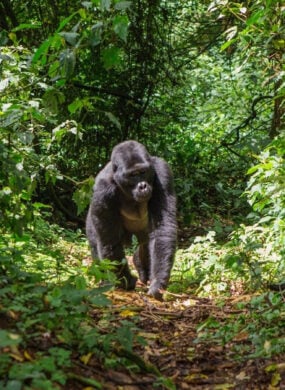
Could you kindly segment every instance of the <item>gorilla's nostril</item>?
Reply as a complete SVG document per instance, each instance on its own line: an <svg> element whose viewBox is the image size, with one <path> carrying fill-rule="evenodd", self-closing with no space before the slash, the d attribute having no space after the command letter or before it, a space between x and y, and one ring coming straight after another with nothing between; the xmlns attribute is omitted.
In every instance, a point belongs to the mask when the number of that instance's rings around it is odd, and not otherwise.
<svg viewBox="0 0 285 390"><path fill-rule="evenodd" d="M139 185L139 190L141 191L145 191L147 188L147 183L145 182L140 182Z"/></svg>

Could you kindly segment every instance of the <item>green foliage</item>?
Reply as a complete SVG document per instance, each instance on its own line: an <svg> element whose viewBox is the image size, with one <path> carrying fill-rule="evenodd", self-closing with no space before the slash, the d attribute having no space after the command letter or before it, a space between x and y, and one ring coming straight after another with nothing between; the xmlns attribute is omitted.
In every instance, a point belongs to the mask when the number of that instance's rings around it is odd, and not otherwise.
<svg viewBox="0 0 285 390"><path fill-rule="evenodd" d="M71 223L76 231L79 215L84 215L92 192L93 178L109 158L113 144L131 137L143 141L152 153L166 158L173 168L179 208L179 220L189 225L202 216L214 222L205 237L196 237L189 248L178 252L170 288L174 291L191 291L204 296L227 296L244 292L263 291L272 284L285 281L284 158L285 148L282 127L284 116L284 11L280 1L272 0L239 3L219 0L206 5L200 2L99 0L80 2L58 2L56 12L53 2L9 2L11 9L1 18L0 46L0 251L1 261L0 294L1 300L0 315L6 325L0 332L0 365L1 387L8 389L32 388L51 389L63 387L72 376L72 349L84 356L92 353L109 368L121 364L133 369L136 364L130 358L133 344L140 341L134 323L122 321L114 327L107 294L110 285L100 287L99 280L105 280L114 285L113 263L107 261L87 267L80 262L87 257L86 244L78 233L68 233L53 222ZM200 340L212 337L226 345L243 331L248 335L247 357L269 356L285 352L281 329L284 324L284 304L279 294L263 293L248 303L248 312L228 323L222 323L216 318L208 319L199 329ZM34 341L47 340L42 351L25 350ZM162 377L154 385L173 389L172 383ZM100 384L90 379L86 384L100 389ZM129 354L118 357L115 352L122 348ZM231 220L241 224L236 229ZM247 185L246 171L251 177ZM220 221L230 222L230 228Z"/></svg>
<svg viewBox="0 0 285 390"><path fill-rule="evenodd" d="M21 388L23 383L29 381L30 385L29 388L38 388L50 390L55 388L55 383L57 389L61 385L66 385L67 376L64 370L71 366L70 356L71 352L59 347L54 347L49 349L45 355L41 352L36 353L35 357L35 361L18 364L13 365L9 373L9 380L8 380L5 388L9 388L13 385L17 384L18 388ZM6 382L2 381L3 385Z"/></svg>
<svg viewBox="0 0 285 390"><path fill-rule="evenodd" d="M215 240L215 232L211 231L204 237L197 236L189 248L182 250L178 250L173 272L171 288L179 291L192 290L194 289L195 293L204 296L230 295L235 283L241 283L248 279L245 268L239 267L241 260L240 255L235 252L236 248L232 248L218 244Z"/></svg>
<svg viewBox="0 0 285 390"><path fill-rule="evenodd" d="M284 244L285 236L285 203L285 189L284 180L285 176L284 153L284 137L280 136L258 157L259 163L249 170L250 177L245 195L254 209L248 216L249 225L242 224L230 234L230 241L225 245L217 244L214 238L216 232L211 232L205 237L197 237L189 248L178 253L175 271L187 284L199 284L198 292L216 294L220 292L230 292L233 284L233 280L237 280L249 289L265 288L270 284L278 282L284 282L285 278Z"/></svg>
<svg viewBox="0 0 285 390"><path fill-rule="evenodd" d="M284 191L285 185L285 164L284 159L285 147L284 132L258 157L259 163L247 171L251 176L248 186L247 194L254 211L256 211L261 215L268 218L259 222L270 222L270 217L276 225L276 231L282 231L282 220L284 223L285 213L284 215L285 205L285 195Z"/></svg>
<svg viewBox="0 0 285 390"><path fill-rule="evenodd" d="M225 321L212 317L200 324L197 330L198 334L197 342L201 343L214 342L220 345L227 346L236 359L243 360L250 358L269 358L275 355L284 354L285 348L285 342L283 329L285 322L285 306L284 301L280 295L272 292L253 297L249 302L240 302L236 309L242 313L225 322Z"/></svg>
<svg viewBox="0 0 285 390"><path fill-rule="evenodd" d="M79 233L67 232L55 225L49 225L42 220L37 220L36 235L32 232L23 237L14 239L6 234L0 241L0 254L2 263L0 281L0 296L1 300L0 315L3 328L0 332L0 358L1 388L36 388L51 389L63 387L73 375L75 355L73 351L77 350L83 360L88 354L93 355L105 365L115 368L120 365L129 366L131 370L138 368L126 358L116 359L113 354L121 348L132 352L133 344L143 342L134 323L123 319L119 322L114 320L112 312L108 309L111 302L107 294L116 281L112 270L114 265L107 261L99 264L95 262L89 267L82 264L80 259L86 258L89 251L86 242ZM100 382L90 380L90 385L101 388ZM35 239L41 235L41 240ZM100 285L105 281L107 285Z"/></svg>
<svg viewBox="0 0 285 390"><path fill-rule="evenodd" d="M253 221L253 225L241 225L231 233L229 242L225 245L217 244L214 239L214 232L210 232L206 237L196 237L195 241L188 249L178 252L174 270L173 289L177 288L176 281L184 292L186 288L194 290L196 294L208 295L219 297L240 294L246 291L261 291L271 286L284 286L285 277L284 244L285 240L284 229L285 224L284 205L285 196L284 173L284 139L282 135L275 139L268 148L257 157L259 163L249 170L250 177L245 194L253 208L253 212L248 216L249 221ZM252 298L249 303L245 303L238 308L247 309L241 314L225 321L210 317L198 326L198 336L197 343L213 341L231 348L238 359L262 357L271 357L285 352L285 342L283 334L285 306L283 293L264 292ZM247 343L243 342L246 337Z"/></svg>
<svg viewBox="0 0 285 390"><path fill-rule="evenodd" d="M267 3L261 14L255 4L249 7L249 20L246 25L246 13L239 4L216 2L207 9L207 4L160 2L99 1L76 3L65 7L59 3L58 15L54 15L52 4L48 2L44 9L33 8L34 21L31 26L43 25L42 17L50 20L49 33L43 29L31 29L41 44L26 48L26 57L18 55L15 65L4 60L4 69L10 67L10 74L18 79L17 87L23 92L18 99L4 76L5 96L2 103L10 102L10 96L22 103L34 101L32 124L28 124L31 116L26 115L26 126L32 129L28 135L33 138L28 155L35 154L37 168L41 163L41 172L33 175L35 188L41 179L41 195L50 203L61 204L61 213L76 218L75 201L79 214L84 212L91 187L84 185L86 177L94 176L108 159L113 145L123 139L132 138L142 140L154 153L166 158L171 164L175 173L180 212L185 222L189 223L198 214L227 213L232 218L247 208L240 195L245 187L244 174L252 161L253 154L258 154L269 141L268 125L271 120L273 86L262 82L271 76L267 53L260 50L256 56L250 52L245 62L243 56L244 41L240 38L241 49L227 55L221 52L223 25L215 22L217 13L227 21L228 14L237 15L244 21L243 32L239 36L250 41L257 23L263 32L255 39L252 51L275 24L274 40L281 30L277 12L272 10ZM28 39L29 29L19 29L15 25L13 39L14 46L18 44L18 38ZM19 105L6 114L5 123L20 119ZM19 13L20 26L28 27L25 13ZM26 70L26 77L19 77L19 61ZM253 105L257 98L264 95L269 98ZM42 183L42 174L55 190ZM275 23L271 26L268 22L274 13ZM267 66L260 66L260 58L267 62ZM67 212L66 203L72 205ZM26 161L27 169L32 164ZM33 79L33 86L28 82Z"/></svg>

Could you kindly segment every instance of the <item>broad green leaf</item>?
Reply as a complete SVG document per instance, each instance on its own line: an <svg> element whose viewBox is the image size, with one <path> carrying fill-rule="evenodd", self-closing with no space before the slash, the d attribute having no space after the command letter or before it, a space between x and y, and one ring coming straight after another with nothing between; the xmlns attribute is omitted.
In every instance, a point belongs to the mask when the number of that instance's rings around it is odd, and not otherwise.
<svg viewBox="0 0 285 390"><path fill-rule="evenodd" d="M121 129L121 125L118 119L110 112L105 112L105 114L113 124L115 124L118 129Z"/></svg>
<svg viewBox="0 0 285 390"><path fill-rule="evenodd" d="M54 78L57 76L58 76L60 67L60 63L59 61L55 61L53 62L52 62L48 70L48 73L49 77Z"/></svg>
<svg viewBox="0 0 285 390"><path fill-rule="evenodd" d="M83 7L84 7L88 10L90 10L92 8L93 4L91 1L83 1L82 3Z"/></svg>
<svg viewBox="0 0 285 390"><path fill-rule="evenodd" d="M14 109L7 113L4 117L0 119L0 126L3 127L8 127L15 123L19 121L23 114L21 110L17 109Z"/></svg>
<svg viewBox="0 0 285 390"><path fill-rule="evenodd" d="M37 29L41 27L42 25L42 23L38 22L34 23L23 23L16 27L11 31L15 32L29 29Z"/></svg>
<svg viewBox="0 0 285 390"><path fill-rule="evenodd" d="M110 68L118 66L121 62L122 51L120 48L113 46L112 46L105 48L102 52L102 58L105 69L110 69Z"/></svg>
<svg viewBox="0 0 285 390"><path fill-rule="evenodd" d="M60 55L59 59L61 67L62 76L68 79L69 78L71 77L74 71L76 62L76 58L75 53L74 51L70 49L66 49L61 52Z"/></svg>
<svg viewBox="0 0 285 390"><path fill-rule="evenodd" d="M100 3L101 9L104 10L109 11L110 9L111 4L111 0L101 0Z"/></svg>
<svg viewBox="0 0 285 390"><path fill-rule="evenodd" d="M21 339L20 335L16 334L13 333L6 330L1 330L0 328L0 347L7 347L14 346L18 345L21 341Z"/></svg>
<svg viewBox="0 0 285 390"><path fill-rule="evenodd" d="M23 388L23 384L22 381L16 380L9 380L6 385L5 388L5 390L21 390Z"/></svg>
<svg viewBox="0 0 285 390"><path fill-rule="evenodd" d="M90 297L90 302L93 304L98 307L105 307L110 305L111 301L105 295L101 294L95 294L95 295ZM96 293L96 290L92 290L95 291Z"/></svg>
<svg viewBox="0 0 285 390"><path fill-rule="evenodd" d="M43 102L46 108L52 113L57 114L59 110L59 108L65 100L65 97L63 93L56 89L49 89L44 93L43 98Z"/></svg>
<svg viewBox="0 0 285 390"><path fill-rule="evenodd" d="M125 10L129 8L130 8L130 7L132 3L131 1L121 1L117 3L116 3L114 7L117 10Z"/></svg>
<svg viewBox="0 0 285 390"><path fill-rule="evenodd" d="M57 30L55 31L58 33L73 19L75 15L77 15L78 12L76 12L74 13L62 21L59 26Z"/></svg>
<svg viewBox="0 0 285 390"><path fill-rule="evenodd" d="M67 43L68 43L72 46L75 46L77 42L77 38L79 37L79 34L75 32L62 32L58 34L63 37Z"/></svg>
<svg viewBox="0 0 285 390"><path fill-rule="evenodd" d="M103 23L101 22L99 22L92 26L90 36L90 42L92 46L96 46L97 45L101 42L102 31Z"/></svg>
<svg viewBox="0 0 285 390"><path fill-rule="evenodd" d="M92 193L92 189L94 185L94 179L95 178L91 177L84 181L84 182L74 193L72 198L76 204L77 208L77 213L80 214L86 209L90 202L90 200Z"/></svg>
<svg viewBox="0 0 285 390"><path fill-rule="evenodd" d="M78 99L75 99L72 103L68 105L68 111L72 114L74 114L76 111L81 110L84 105L83 101L82 100L77 98Z"/></svg>
<svg viewBox="0 0 285 390"><path fill-rule="evenodd" d="M220 50L223 51L225 50L234 43L236 42L236 38L234 39L232 39L226 42L221 46Z"/></svg>
<svg viewBox="0 0 285 390"><path fill-rule="evenodd" d="M53 43L54 37L49 37L47 40L42 43L35 53L32 59L32 62L35 63L44 55L46 55L52 43Z"/></svg>
<svg viewBox="0 0 285 390"><path fill-rule="evenodd" d="M264 10L262 9L258 10L257 12L250 16L250 17L246 22L247 26L250 26L256 23L264 14Z"/></svg>
<svg viewBox="0 0 285 390"><path fill-rule="evenodd" d="M126 42L127 39L128 29L129 20L127 16L123 15L118 15L114 17L113 22L113 28L115 32L122 40Z"/></svg>

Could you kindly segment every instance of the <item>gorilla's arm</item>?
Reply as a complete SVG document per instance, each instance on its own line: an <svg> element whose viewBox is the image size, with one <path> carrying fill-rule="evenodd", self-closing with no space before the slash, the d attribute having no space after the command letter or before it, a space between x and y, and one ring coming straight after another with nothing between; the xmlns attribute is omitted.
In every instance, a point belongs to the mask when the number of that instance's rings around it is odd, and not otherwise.
<svg viewBox="0 0 285 390"><path fill-rule="evenodd" d="M96 178L96 183L88 216L87 227L89 231L93 229L93 233L95 238L97 253L100 259L107 258L111 260L120 260L124 257L123 246L121 242L122 232L122 226L119 214L117 201L116 186L112 179L112 168L110 162L99 174Z"/></svg>
<svg viewBox="0 0 285 390"><path fill-rule="evenodd" d="M149 289L149 293L157 298L161 296L159 289L165 289L168 283L171 269L173 264L176 245L177 226L176 219L176 199L173 186L173 177L168 165L164 160L156 157L152 157L154 169L156 173L153 191L153 196L149 204L152 228L149 244L150 257L152 258L150 274L151 284Z"/></svg>
<svg viewBox="0 0 285 390"><path fill-rule="evenodd" d="M102 259L116 260L120 263L116 270L117 276L123 288L134 289L136 282L136 278L132 276L127 263L121 262L124 258L123 239L124 231L120 214L120 210L118 200L117 187L113 180L113 174L110 162L99 174L96 179L92 200L88 214L86 226L93 256Z"/></svg>

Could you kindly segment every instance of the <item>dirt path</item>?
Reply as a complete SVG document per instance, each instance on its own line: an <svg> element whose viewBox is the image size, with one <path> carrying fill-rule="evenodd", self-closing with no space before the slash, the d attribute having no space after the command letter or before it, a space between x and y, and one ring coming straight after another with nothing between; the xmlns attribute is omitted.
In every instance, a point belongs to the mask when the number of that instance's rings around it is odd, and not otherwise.
<svg viewBox="0 0 285 390"><path fill-rule="evenodd" d="M185 296L175 297L169 302L158 302L147 297L144 293L115 291L110 294L113 303L112 310L114 317L114 321L124 318L128 320L138 318L137 325L139 329L138 333L146 339L148 345L142 346L136 345L133 351L129 354L125 351L121 351L123 357L135 360L145 373L131 373L126 370L118 371L109 369L96 378L104 383L103 389L110 390L166 389L213 389L217 390L232 389L271 389L285 389L285 366L284 359L275 363L279 365L278 378L276 378L276 371L268 369L274 361L262 359L255 359L240 361L235 359L234 347L247 342L247 335L241 334L235 339L224 346L211 342L197 342L197 326L210 317L217 318L222 321L230 317L239 316L242 312L234 307L233 301L229 300L227 304L221 308L214 304L211 300ZM158 375L150 373L156 367L163 376L171 379L175 386L160 385L156 388L155 379Z"/></svg>

